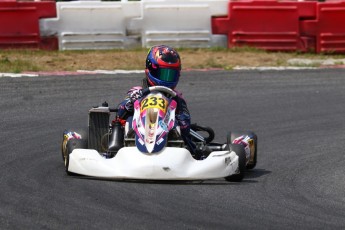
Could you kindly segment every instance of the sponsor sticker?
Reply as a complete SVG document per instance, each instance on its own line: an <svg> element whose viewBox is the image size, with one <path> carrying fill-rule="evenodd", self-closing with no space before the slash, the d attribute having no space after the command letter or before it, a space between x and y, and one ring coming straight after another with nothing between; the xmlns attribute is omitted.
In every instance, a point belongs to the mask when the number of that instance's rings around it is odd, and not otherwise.
<svg viewBox="0 0 345 230"><path fill-rule="evenodd" d="M159 121L159 124L162 129L166 132L170 131L168 129L168 128L167 124L163 121L161 121L163 120Z"/></svg>

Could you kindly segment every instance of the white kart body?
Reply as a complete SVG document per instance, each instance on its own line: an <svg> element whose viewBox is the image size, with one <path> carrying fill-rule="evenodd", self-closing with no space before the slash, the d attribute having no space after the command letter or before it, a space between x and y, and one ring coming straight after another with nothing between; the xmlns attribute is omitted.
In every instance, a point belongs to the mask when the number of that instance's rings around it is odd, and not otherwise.
<svg viewBox="0 0 345 230"><path fill-rule="evenodd" d="M159 180L203 180L208 179L223 178L237 173L238 165L238 157L234 151L214 151L205 160L195 160L187 149L174 147L166 147L162 152L151 154L145 154L141 152L135 147L122 147L113 158L107 159L100 155L96 150L88 149L76 149L72 151L69 156L69 160L68 171L74 173L82 175L100 178L115 179L136 179Z"/></svg>

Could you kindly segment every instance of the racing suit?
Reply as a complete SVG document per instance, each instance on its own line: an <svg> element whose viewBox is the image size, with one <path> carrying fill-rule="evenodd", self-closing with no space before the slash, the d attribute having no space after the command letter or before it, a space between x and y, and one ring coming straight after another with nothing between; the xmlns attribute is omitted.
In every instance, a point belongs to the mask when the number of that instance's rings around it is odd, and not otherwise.
<svg viewBox="0 0 345 230"><path fill-rule="evenodd" d="M196 148L195 144L191 141L190 132L191 119L189 111L187 107L186 101L182 98L182 94L175 91L178 95L173 99L177 101L176 115L176 119L180 127L182 139L183 139L189 150L193 154L195 154L195 150ZM143 96L142 89L146 88L148 87L147 80L143 78L143 86L132 87L128 92L125 100L120 103L118 107L118 117L123 120L126 120L134 114L134 110L133 106L135 101L139 99Z"/></svg>

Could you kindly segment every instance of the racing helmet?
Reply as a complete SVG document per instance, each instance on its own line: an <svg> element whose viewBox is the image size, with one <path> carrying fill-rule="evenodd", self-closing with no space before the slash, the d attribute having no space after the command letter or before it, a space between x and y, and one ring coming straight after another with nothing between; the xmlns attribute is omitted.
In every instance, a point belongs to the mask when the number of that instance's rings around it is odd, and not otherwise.
<svg viewBox="0 0 345 230"><path fill-rule="evenodd" d="M145 72L148 83L151 86L164 86L169 88L174 89L178 83L180 75L181 67L181 62L180 57L176 50L168 46L164 45L159 45L157 46L153 46L149 51L146 60L146 67Z"/></svg>

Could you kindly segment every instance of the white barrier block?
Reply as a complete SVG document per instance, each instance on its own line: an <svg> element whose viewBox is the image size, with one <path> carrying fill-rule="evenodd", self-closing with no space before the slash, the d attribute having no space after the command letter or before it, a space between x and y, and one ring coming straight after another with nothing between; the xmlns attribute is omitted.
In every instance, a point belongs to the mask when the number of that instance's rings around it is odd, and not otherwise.
<svg viewBox="0 0 345 230"><path fill-rule="evenodd" d="M212 35L211 20L212 16L227 15L228 0L153 0L131 1L109 2L96 1L84 1L62 2L57 2L57 18L40 19L40 26L41 36L59 36L59 50L92 49L131 48L136 46L147 47L158 44L165 44L177 47L210 47L214 46L223 47L227 47L227 35Z"/></svg>
<svg viewBox="0 0 345 230"><path fill-rule="evenodd" d="M219 15L227 15L227 8L228 0L208 1L185 1L168 1L142 0L142 17L131 19L129 26L129 31L136 31L141 30L142 47L149 47L158 44L164 44L176 47L196 47L227 46L227 37L224 35L216 36L212 35L211 20L212 16Z"/></svg>
<svg viewBox="0 0 345 230"><path fill-rule="evenodd" d="M57 2L57 18L40 20L41 31L44 31L43 35L57 35L59 38L59 50L92 49L101 49L124 48L129 43L128 38L126 35L126 21L131 17L139 17L140 13L139 2L125 2L109 2L87 1L80 1L76 2Z"/></svg>

